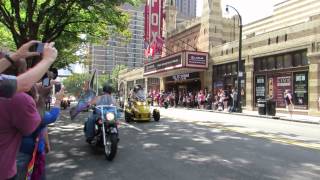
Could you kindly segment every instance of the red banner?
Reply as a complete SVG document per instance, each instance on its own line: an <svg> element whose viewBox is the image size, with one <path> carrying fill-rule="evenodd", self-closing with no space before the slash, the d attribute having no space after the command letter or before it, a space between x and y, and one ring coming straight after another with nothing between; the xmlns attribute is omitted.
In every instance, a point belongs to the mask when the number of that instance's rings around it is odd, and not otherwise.
<svg viewBox="0 0 320 180"><path fill-rule="evenodd" d="M164 17L163 13L163 9L164 5L163 0L147 0L145 7L145 33L144 37L145 43L145 55L148 56L153 56L156 54L161 54L162 50L163 43L164 43L162 35L163 27L163 17Z"/></svg>

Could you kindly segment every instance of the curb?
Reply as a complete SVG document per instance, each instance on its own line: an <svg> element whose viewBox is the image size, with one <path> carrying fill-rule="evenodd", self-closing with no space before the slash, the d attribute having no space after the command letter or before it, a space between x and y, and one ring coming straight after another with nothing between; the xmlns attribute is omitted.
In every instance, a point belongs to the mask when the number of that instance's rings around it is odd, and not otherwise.
<svg viewBox="0 0 320 180"><path fill-rule="evenodd" d="M320 121L317 122L305 120L299 120L293 119L283 118L279 116L275 116L261 115L254 115L242 113L232 112L233 113L219 111L209 110L201 109L183 108L175 108L178 109L191 110L196 111L211 112L216 113L220 113L232 115L236 115L245 116L261 118L276 120L279 120L293 122L303 123L310 124L315 124L319 125L320 123Z"/></svg>

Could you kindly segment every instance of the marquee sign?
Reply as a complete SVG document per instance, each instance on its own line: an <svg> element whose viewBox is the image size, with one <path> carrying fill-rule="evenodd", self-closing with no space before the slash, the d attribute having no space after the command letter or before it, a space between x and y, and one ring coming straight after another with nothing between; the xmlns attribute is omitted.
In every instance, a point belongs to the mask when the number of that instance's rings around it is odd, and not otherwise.
<svg viewBox="0 0 320 180"><path fill-rule="evenodd" d="M144 70L145 74L152 73L156 73L156 72L165 70L172 69L176 67L182 67L182 56L181 54L177 54L173 56L170 56L170 57L151 63L150 63L144 66Z"/></svg>
<svg viewBox="0 0 320 180"><path fill-rule="evenodd" d="M172 71L178 69L191 69L199 71L203 70L208 69L208 53L203 52L187 51L183 51L169 56L157 59L156 61L150 62L144 65L144 75L147 75L154 74L166 71Z"/></svg>
<svg viewBox="0 0 320 180"><path fill-rule="evenodd" d="M187 52L186 55L186 66L189 67L204 68L208 68L208 53L198 52Z"/></svg>

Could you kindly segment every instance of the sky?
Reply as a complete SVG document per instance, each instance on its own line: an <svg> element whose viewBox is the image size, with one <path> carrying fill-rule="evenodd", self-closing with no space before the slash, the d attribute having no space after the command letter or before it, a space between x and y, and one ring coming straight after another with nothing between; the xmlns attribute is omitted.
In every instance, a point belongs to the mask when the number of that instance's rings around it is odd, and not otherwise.
<svg viewBox="0 0 320 180"><path fill-rule="evenodd" d="M224 17L229 15L225 12L225 8L227 4L232 6L236 8L239 12L242 17L243 24L246 24L263 18L272 15L273 7L273 5L280 2L285 0L221 0L221 4ZM196 0L198 1L197 8L197 16L200 16L202 12L203 6L203 0ZM237 12L230 11L229 17L231 15L235 15L236 13Z"/></svg>

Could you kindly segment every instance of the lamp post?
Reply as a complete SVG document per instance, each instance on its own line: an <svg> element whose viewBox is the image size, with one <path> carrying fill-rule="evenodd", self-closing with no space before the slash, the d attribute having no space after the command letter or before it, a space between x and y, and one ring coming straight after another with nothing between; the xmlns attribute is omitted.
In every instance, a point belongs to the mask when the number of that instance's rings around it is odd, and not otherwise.
<svg viewBox="0 0 320 180"><path fill-rule="evenodd" d="M240 69L241 63L242 43L242 18L240 14L237 9L232 6L228 5L226 5L226 11L229 12L229 7L235 10L239 17L239 50L238 64L237 81L237 90L238 88L237 97L237 108L238 112L242 112L241 94L241 78L243 75L242 71L241 73L241 67Z"/></svg>

